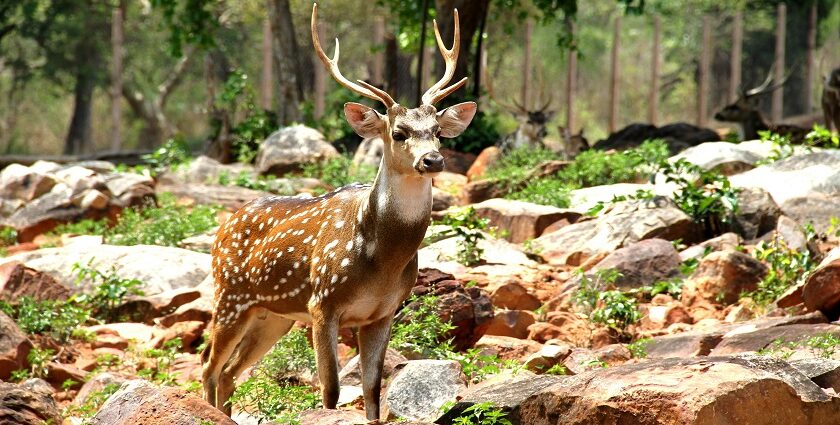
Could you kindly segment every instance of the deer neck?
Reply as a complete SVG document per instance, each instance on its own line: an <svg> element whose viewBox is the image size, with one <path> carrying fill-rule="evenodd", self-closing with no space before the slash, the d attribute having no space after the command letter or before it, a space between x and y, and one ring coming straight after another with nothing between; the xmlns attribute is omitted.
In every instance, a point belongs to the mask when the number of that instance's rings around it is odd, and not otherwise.
<svg viewBox="0 0 840 425"><path fill-rule="evenodd" d="M414 176L406 176L389 167L387 153L383 159L367 200L362 206L359 215L363 233L367 242L366 251L368 257L393 256L398 253L403 253L407 261L416 251L424 236L430 221L432 204L431 179Z"/></svg>
<svg viewBox="0 0 840 425"><path fill-rule="evenodd" d="M749 114L748 119L744 121L743 125L744 129L744 137L747 139L756 139L759 137L758 132L770 129L769 128L769 124L758 110L754 110Z"/></svg>

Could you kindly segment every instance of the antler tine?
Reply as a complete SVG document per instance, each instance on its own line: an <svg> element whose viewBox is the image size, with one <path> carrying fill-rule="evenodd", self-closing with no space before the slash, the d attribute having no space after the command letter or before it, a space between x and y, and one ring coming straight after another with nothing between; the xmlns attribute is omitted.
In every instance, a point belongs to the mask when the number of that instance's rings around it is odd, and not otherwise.
<svg viewBox="0 0 840 425"><path fill-rule="evenodd" d="M745 97L749 97L757 95L765 92L772 81L775 65L774 63L770 68L766 78L759 86L752 89L746 90L744 93Z"/></svg>
<svg viewBox="0 0 840 425"><path fill-rule="evenodd" d="M445 65L445 72L441 79L426 91L422 97L422 104L431 105L436 103L464 85L468 81L466 77L445 89L441 90L454 77L455 68L460 49L460 28L458 10L454 9L454 39L452 49L447 49L442 39L436 20L433 20L433 23L436 39L440 52L444 59Z"/></svg>
<svg viewBox="0 0 840 425"><path fill-rule="evenodd" d="M486 73L484 80L486 89L490 99L492 100L510 113L516 116L516 112L523 112L524 108L516 102L515 106L505 102L495 96L493 85L489 73Z"/></svg>
<svg viewBox="0 0 840 425"><path fill-rule="evenodd" d="M311 21L311 34L314 48L320 59L328 69L333 78L340 84L352 91L368 98L382 102L388 109L396 103L388 93L365 82L361 81L357 84L344 77L340 71L338 65L340 50L338 37L336 43L333 59L330 59L322 49L319 38L317 28L317 2L313 6Z"/></svg>

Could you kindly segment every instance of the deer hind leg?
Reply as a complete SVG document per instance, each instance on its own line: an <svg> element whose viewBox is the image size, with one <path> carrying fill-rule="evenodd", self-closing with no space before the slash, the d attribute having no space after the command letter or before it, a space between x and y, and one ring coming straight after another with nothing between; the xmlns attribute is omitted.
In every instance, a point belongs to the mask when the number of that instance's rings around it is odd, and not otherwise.
<svg viewBox="0 0 840 425"><path fill-rule="evenodd" d="M313 316L313 343L316 353L316 364L321 388L322 402L325 409L335 409L337 404L340 390L338 376L337 346L338 324L336 315L323 311L315 310Z"/></svg>
<svg viewBox="0 0 840 425"><path fill-rule="evenodd" d="M295 321L272 314L262 316L258 313L255 318L249 322L244 336L222 370L219 380L217 392L217 401L222 407L222 411L230 416L232 406L227 402L235 389L234 383L236 378L249 367L262 358L273 346L276 342L290 330Z"/></svg>
<svg viewBox="0 0 840 425"><path fill-rule="evenodd" d="M380 397L382 372L386 349L390 339L390 332L392 320L392 314L378 321L359 328L359 338L360 360L366 416L368 420L375 420L380 418Z"/></svg>
<svg viewBox="0 0 840 425"><path fill-rule="evenodd" d="M230 358L238 344L242 340L249 323L254 317L246 311L227 320L221 319L214 313L211 336L206 349L202 354L203 362L203 369L202 378L206 401L211 405L221 410L222 406L217 398L220 377L224 367Z"/></svg>

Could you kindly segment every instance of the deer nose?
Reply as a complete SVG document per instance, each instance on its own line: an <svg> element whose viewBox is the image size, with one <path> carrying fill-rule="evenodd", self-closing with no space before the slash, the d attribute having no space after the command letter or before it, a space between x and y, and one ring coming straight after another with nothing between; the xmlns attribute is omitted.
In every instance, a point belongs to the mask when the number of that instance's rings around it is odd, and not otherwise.
<svg viewBox="0 0 840 425"><path fill-rule="evenodd" d="M433 173L440 172L444 170L444 158L438 151L435 151L424 154L421 158L420 161L420 166L421 172Z"/></svg>

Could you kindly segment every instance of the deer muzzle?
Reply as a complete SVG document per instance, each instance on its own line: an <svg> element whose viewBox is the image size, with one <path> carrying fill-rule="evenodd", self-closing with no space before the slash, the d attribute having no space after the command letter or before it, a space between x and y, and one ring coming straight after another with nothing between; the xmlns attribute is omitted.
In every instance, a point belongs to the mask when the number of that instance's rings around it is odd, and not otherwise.
<svg viewBox="0 0 840 425"><path fill-rule="evenodd" d="M421 156L415 165L415 169L422 174L431 173L438 173L443 171L445 166L445 161L443 156L437 151L431 151Z"/></svg>

